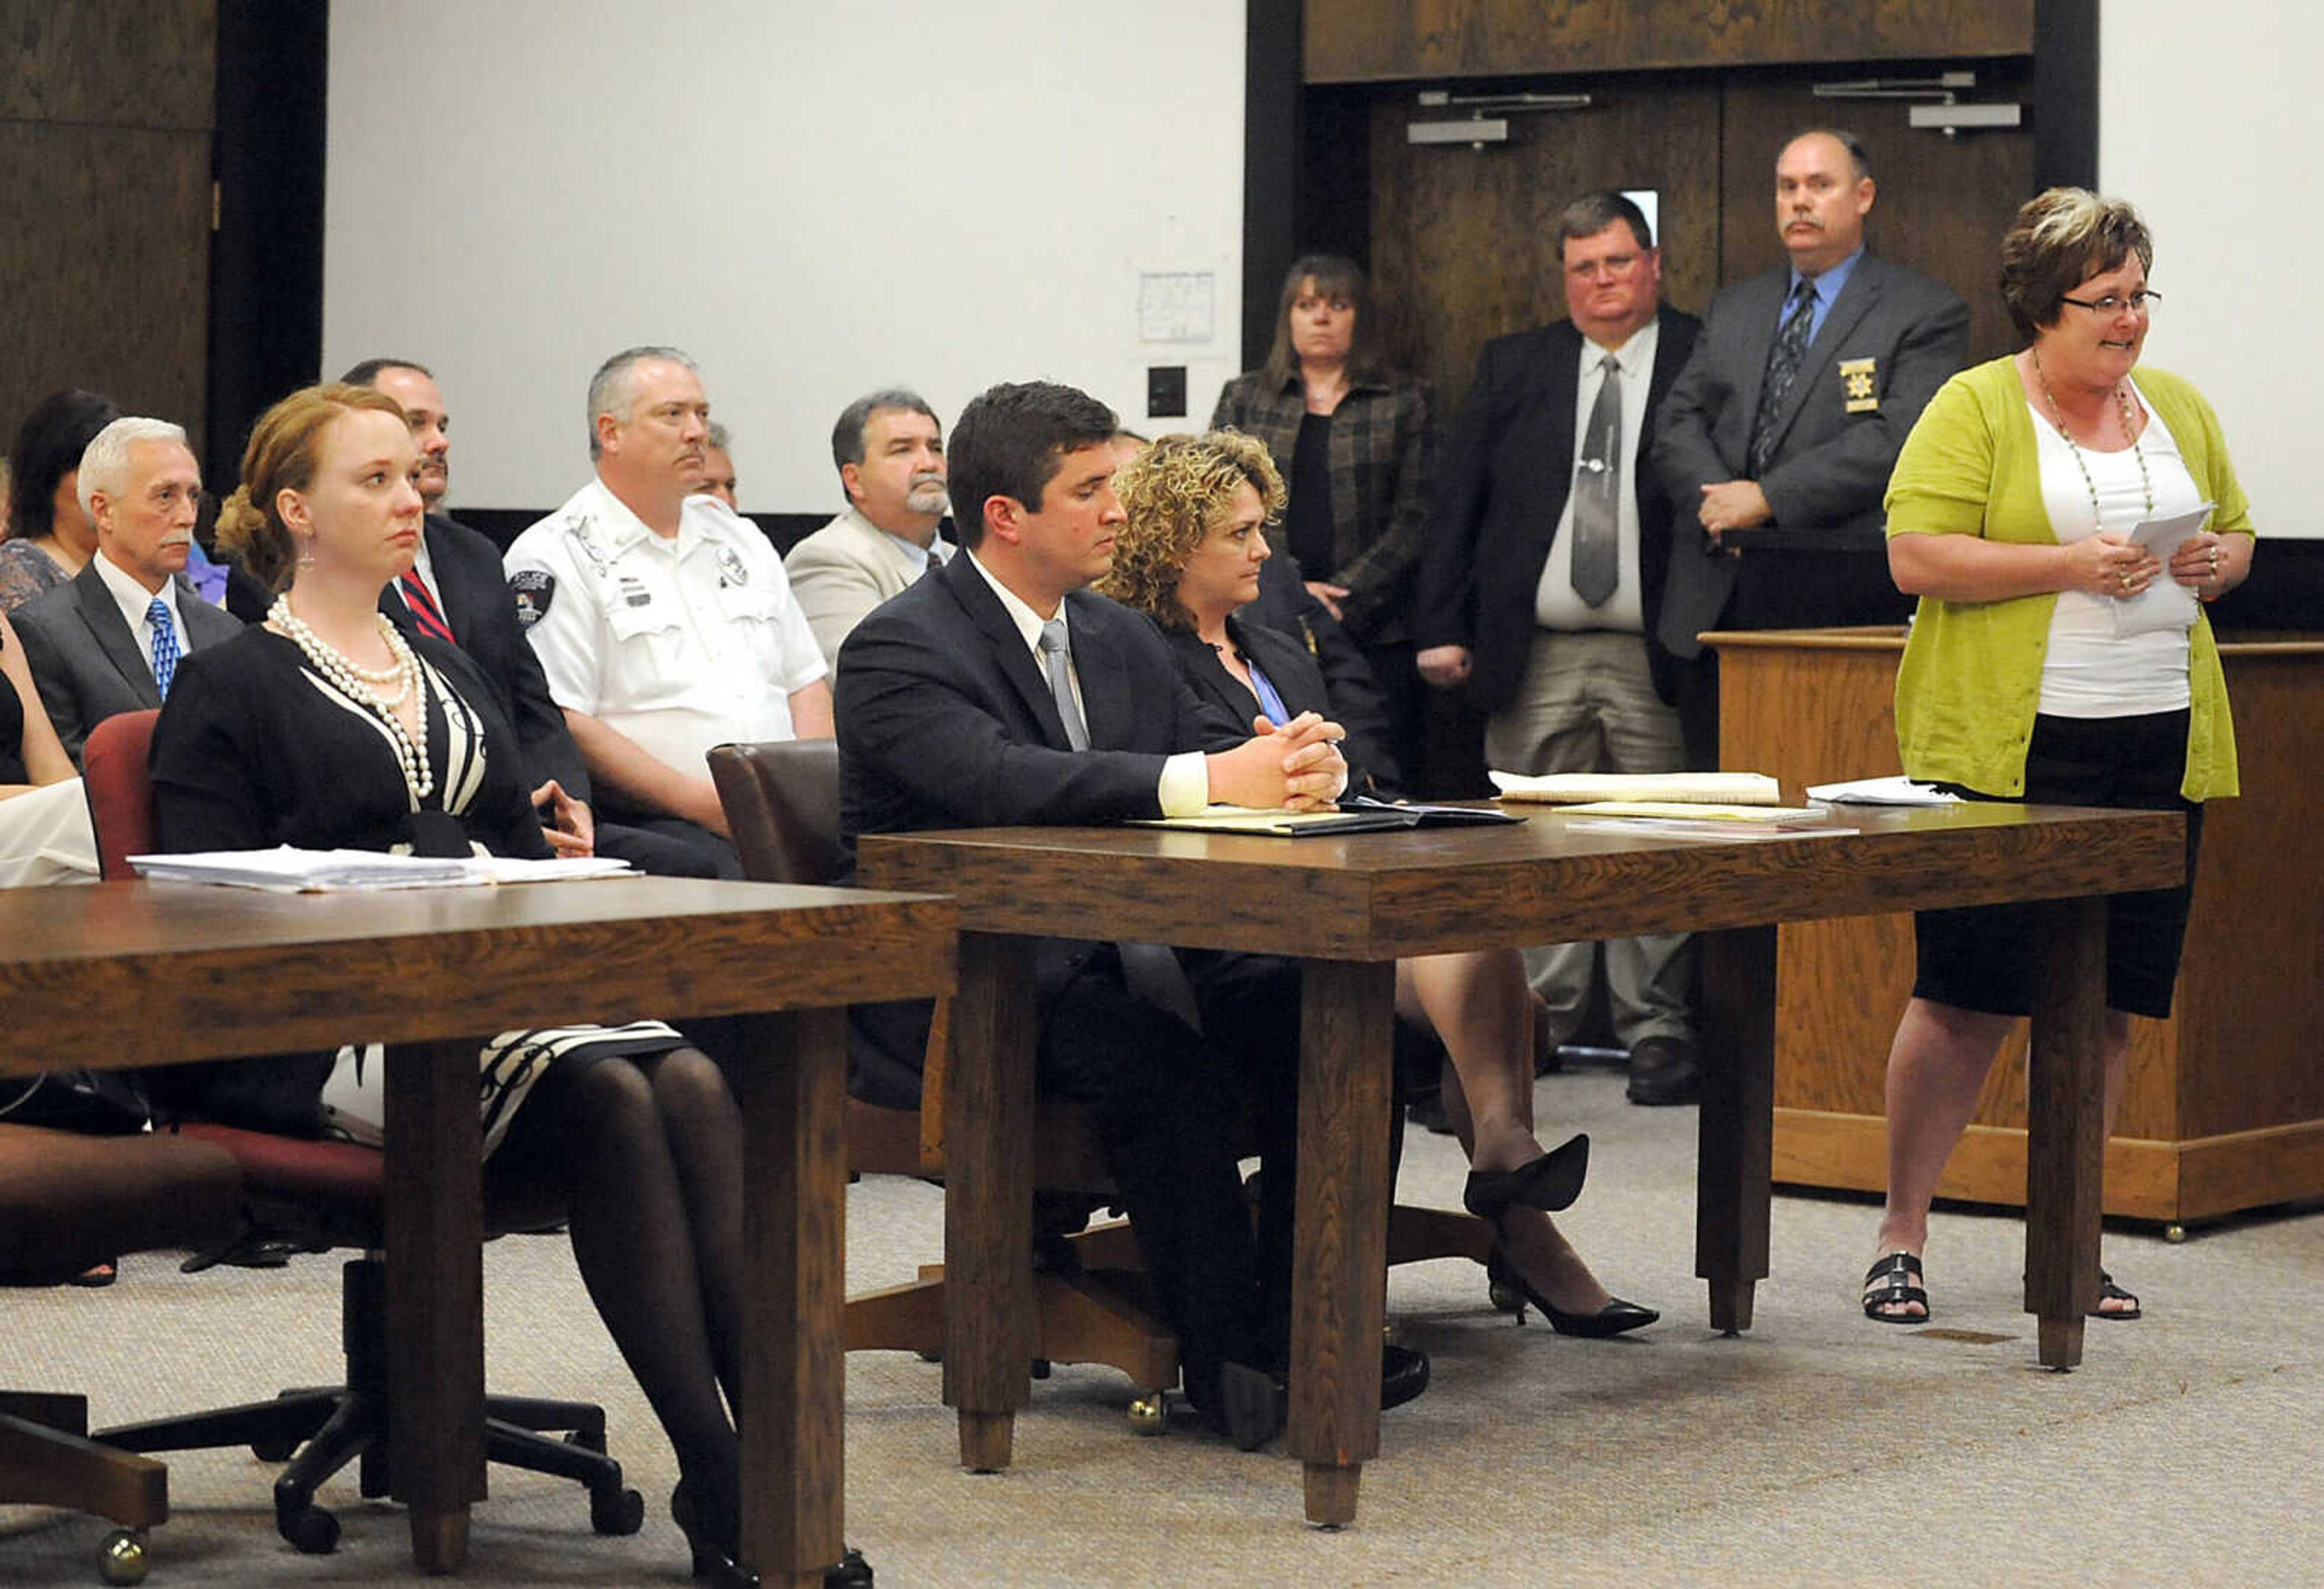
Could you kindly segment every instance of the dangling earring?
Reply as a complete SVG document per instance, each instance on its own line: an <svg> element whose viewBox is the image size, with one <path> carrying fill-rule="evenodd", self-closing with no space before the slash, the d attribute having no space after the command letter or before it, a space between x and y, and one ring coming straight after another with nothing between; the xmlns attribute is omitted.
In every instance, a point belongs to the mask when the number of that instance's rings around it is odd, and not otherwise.
<svg viewBox="0 0 2324 1589"><path fill-rule="evenodd" d="M313 537L309 536L298 537L297 565L301 568L312 567L316 562L313 547Z"/></svg>

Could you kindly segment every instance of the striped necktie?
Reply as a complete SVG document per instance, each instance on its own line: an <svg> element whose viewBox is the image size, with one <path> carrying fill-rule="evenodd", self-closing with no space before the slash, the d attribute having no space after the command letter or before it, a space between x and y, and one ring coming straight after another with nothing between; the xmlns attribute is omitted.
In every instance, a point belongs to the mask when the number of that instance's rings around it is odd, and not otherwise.
<svg viewBox="0 0 2324 1589"><path fill-rule="evenodd" d="M1777 413L1802 365L1811 337L1812 317L1817 297L1813 283L1803 278L1793 293L1793 308L1780 327L1771 350L1748 445L1748 465L1753 480L1764 474L1775 447Z"/></svg>
<svg viewBox="0 0 2324 1589"><path fill-rule="evenodd" d="M405 604L421 632L449 644L457 645L456 639L425 583L413 568L400 576L399 588Z"/></svg>

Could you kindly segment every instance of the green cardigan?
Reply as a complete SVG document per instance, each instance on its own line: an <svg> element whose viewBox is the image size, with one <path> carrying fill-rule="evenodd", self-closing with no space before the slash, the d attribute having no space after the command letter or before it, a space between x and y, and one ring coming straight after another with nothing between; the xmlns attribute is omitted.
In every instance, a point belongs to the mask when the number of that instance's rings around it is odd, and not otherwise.
<svg viewBox="0 0 2324 1589"><path fill-rule="evenodd" d="M1958 783L1992 795L2022 795L2025 751L2035 717L2055 594L2043 593L1988 602L1921 600L1896 678L1895 709L1904 769L1914 778ZM2002 542L2057 545L2042 500L2034 423L2012 360L2005 356L1953 376L1924 409L1900 454L1886 492L1887 533L1967 533ZM2253 534L2248 501L2234 473L2216 414L2189 382L2160 370L2142 369L2137 387L2166 424L2200 491L2216 504L2209 526L2215 532ZM2234 795L2238 789L2236 750L2222 670L2207 614L2199 614L2190 638L2190 725L2182 795L2194 801Z"/></svg>

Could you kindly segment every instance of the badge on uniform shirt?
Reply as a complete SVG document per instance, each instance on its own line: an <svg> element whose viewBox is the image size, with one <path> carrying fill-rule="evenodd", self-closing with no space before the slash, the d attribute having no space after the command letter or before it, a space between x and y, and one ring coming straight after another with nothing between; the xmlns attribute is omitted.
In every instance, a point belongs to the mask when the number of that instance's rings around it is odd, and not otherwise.
<svg viewBox="0 0 2324 1589"><path fill-rule="evenodd" d="M750 581L747 566L738 552L731 546L721 545L716 551L716 558L723 586L745 587Z"/></svg>
<svg viewBox="0 0 2324 1589"><path fill-rule="evenodd" d="M639 608L650 605L652 600L651 593L641 580L633 575L625 574L619 576L619 587L623 602L629 607Z"/></svg>
<svg viewBox="0 0 2324 1589"><path fill-rule="evenodd" d="M524 569L511 574L508 583L521 627L529 629L549 611L556 587L556 577L545 569Z"/></svg>
<svg viewBox="0 0 2324 1589"><path fill-rule="evenodd" d="M1837 367L1843 384L1844 411L1849 414L1877 412L1880 407L1876 390L1877 370L1875 358L1839 360Z"/></svg>

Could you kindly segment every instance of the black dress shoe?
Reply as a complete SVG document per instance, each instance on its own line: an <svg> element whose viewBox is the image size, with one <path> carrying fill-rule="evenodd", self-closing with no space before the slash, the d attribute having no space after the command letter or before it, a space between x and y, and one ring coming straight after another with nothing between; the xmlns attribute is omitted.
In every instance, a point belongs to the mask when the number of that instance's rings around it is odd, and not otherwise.
<svg viewBox="0 0 2324 1589"><path fill-rule="evenodd" d="M1221 1365L1216 1406L1207 1410L1212 1426L1243 1451L1256 1450L1280 1433L1287 1418L1288 1389L1286 1375L1230 1361ZM1383 1412L1417 1398L1428 1386L1432 1364L1425 1353L1414 1348L1387 1343L1383 1346L1379 1404Z"/></svg>
<svg viewBox="0 0 2324 1589"><path fill-rule="evenodd" d="M1679 1038L1645 1038L1631 1046L1627 1098L1633 1104L1646 1106L1684 1105L1700 1101L1702 1070L1694 1043Z"/></svg>
<svg viewBox="0 0 2324 1589"><path fill-rule="evenodd" d="M1527 1301L1544 1315L1556 1333L1585 1338L1606 1338L1657 1322L1659 1311L1616 1297L1592 1314L1574 1314L1560 1309L1534 1290L1497 1245L1489 1255L1486 1266L1496 1305L1503 1307L1503 1297L1512 1296L1523 1299L1508 1309L1521 1324Z"/></svg>
<svg viewBox="0 0 2324 1589"><path fill-rule="evenodd" d="M1471 1171L1464 1182L1463 1203L1471 1215L1493 1221L1515 1205L1552 1212L1567 1208L1577 1199L1587 1174L1590 1139L1586 1134L1578 1134L1561 1145L1509 1171Z"/></svg>

